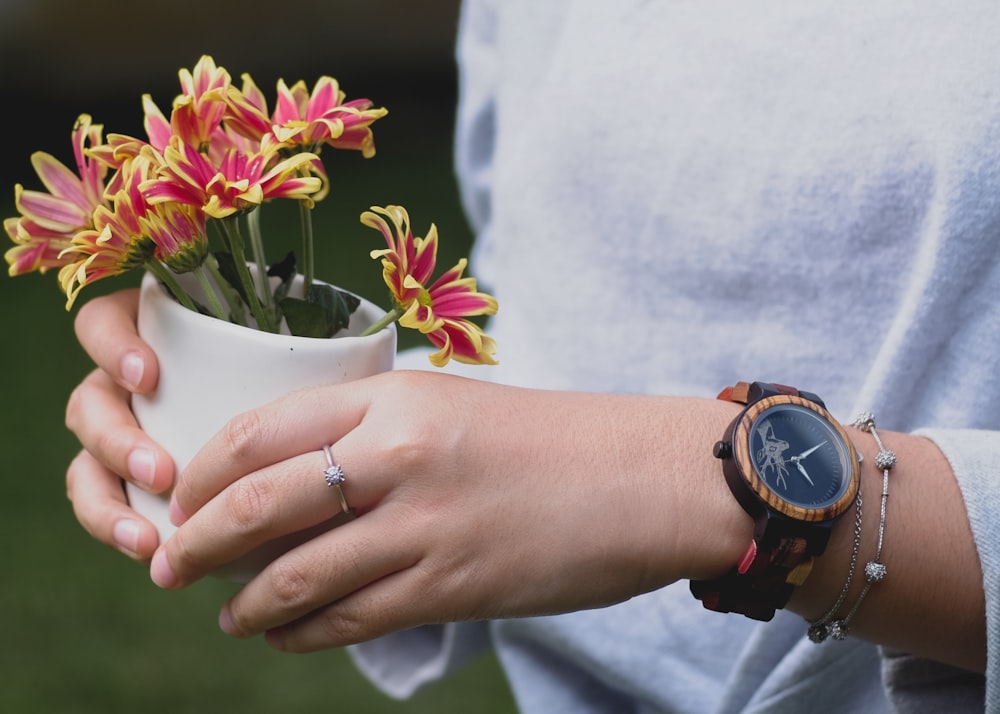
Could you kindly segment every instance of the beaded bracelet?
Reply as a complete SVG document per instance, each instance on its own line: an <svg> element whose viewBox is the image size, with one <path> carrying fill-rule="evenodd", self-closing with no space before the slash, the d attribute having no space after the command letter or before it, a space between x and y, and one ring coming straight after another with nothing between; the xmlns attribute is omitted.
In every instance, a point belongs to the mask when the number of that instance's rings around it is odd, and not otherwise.
<svg viewBox="0 0 1000 714"><path fill-rule="evenodd" d="M828 613L810 625L808 635L810 640L816 643L822 642L829 636L836 640L843 640L848 636L850 622L861 605L873 585L884 580L887 573L886 567L881 561L884 538L888 494L889 472L896 464L896 455L885 447L876 429L875 416L869 412L863 412L857 416L852 425L862 431L871 433L879 449L875 459L875 466L883 471L883 479L877 544L875 558L867 563L864 570L866 582L856 601L843 618L834 619L834 614L842 603L848 591L853 577L860 540L861 524L861 511L860 488L858 495L853 552L847 580L836 602Z"/></svg>
<svg viewBox="0 0 1000 714"><path fill-rule="evenodd" d="M853 425L860 430L871 433L879 449L874 465L883 471L883 478L878 536L875 559L866 563L865 570L866 583L854 604L843 619L831 622L831 634L835 639L842 640L847 636L850 622L873 584L881 582L885 579L887 572L886 566L880 561L883 547L889 483L889 472L896 464L896 454L886 449L876 429L875 416L869 412L864 412L857 417Z"/></svg>

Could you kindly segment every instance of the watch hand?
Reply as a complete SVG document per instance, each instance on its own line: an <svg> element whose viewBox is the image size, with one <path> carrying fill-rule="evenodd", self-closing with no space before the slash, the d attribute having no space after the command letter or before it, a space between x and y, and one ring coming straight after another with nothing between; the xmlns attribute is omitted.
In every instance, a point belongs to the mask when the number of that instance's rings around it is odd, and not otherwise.
<svg viewBox="0 0 1000 714"><path fill-rule="evenodd" d="M803 452L797 456L792 457L791 460L797 463L801 460L806 458L812 453L824 445L828 441L824 440L824 441Z"/></svg>
<svg viewBox="0 0 1000 714"><path fill-rule="evenodd" d="M793 457L792 461L793 460L797 468L812 487L815 485L809 476L806 470L802 465L798 459L802 457Z"/></svg>

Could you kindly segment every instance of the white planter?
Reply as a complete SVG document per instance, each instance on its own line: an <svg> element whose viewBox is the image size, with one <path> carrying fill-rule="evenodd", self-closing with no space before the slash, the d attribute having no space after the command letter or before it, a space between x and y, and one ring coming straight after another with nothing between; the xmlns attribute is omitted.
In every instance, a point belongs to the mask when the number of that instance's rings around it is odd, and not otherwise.
<svg viewBox="0 0 1000 714"><path fill-rule="evenodd" d="M156 391L149 395L134 395L132 408L143 430L172 455L178 475L207 439L217 433L230 418L298 389L323 384L346 382L392 369L396 347L395 324L373 335L361 337L359 332L385 314L382 309L364 299L351 319L349 329L328 340L262 332L198 314L178 304L149 273L142 280L138 318L138 332L158 356L160 375ZM310 536L312 532L297 534L269 543L215 574L244 583L275 557ZM126 490L132 507L156 525L162 542L174 532L168 516L169 493L155 496L127 483ZM325 527L337 524L336 518Z"/></svg>

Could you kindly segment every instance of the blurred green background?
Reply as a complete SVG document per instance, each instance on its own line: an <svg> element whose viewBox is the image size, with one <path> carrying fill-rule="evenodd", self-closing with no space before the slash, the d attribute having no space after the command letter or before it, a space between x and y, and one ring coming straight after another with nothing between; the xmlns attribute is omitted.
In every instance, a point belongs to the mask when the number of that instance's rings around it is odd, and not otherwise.
<svg viewBox="0 0 1000 714"><path fill-rule="evenodd" d="M405 702L392 701L363 680L342 650L300 656L275 653L260 639L236 642L216 629L217 609L235 586L210 578L182 592L163 592L151 584L145 569L90 539L76 521L65 495L64 472L78 446L62 422L66 397L92 366L78 346L53 273L12 278L0 274L0 304L4 321L0 366L6 379L0 403L0 448L5 459L0 489L0 711L13 713L114 712L513 712L515 707L493 656L484 657L444 683ZM443 264L466 252L471 237L460 208L452 168L451 138L455 97L454 39L458 0L411 3L401 0L301 2L285 7L253 0L238 3L180 0L166 6L111 0L69 3L52 0L0 0L0 76L10 131L0 167L0 203L4 216L13 216L13 183L40 188L28 158L34 150L45 150L70 163L70 130L77 115L86 111L108 131L143 136L140 95L148 91L165 111L178 90L177 71L207 52L237 80L246 71L271 98L276 79L315 81L323 73L336 77L349 98L368 97L390 110L375 126L377 156L369 161L343 151L328 161L334 191L316 212L318 275L387 305L377 266L367 256L377 235L357 222L367 206L400 203L408 208L418 235L433 221L441 232ZM138 282L138 274L86 288L80 300ZM272 212L263 216L268 242L295 223Z"/></svg>

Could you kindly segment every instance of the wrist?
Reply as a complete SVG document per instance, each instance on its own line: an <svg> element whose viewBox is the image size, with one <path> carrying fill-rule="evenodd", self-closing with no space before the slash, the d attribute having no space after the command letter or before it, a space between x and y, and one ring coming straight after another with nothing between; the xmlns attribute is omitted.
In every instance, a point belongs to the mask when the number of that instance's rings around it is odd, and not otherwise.
<svg viewBox="0 0 1000 714"><path fill-rule="evenodd" d="M849 604L855 601L864 586L864 557L875 549L871 526L873 514L879 510L880 484L876 483L874 460L876 454L864 433L852 428L850 435L861 461L858 500L855 507L832 525L829 543L823 555L816 559L809 579L794 591L787 607L811 623L828 613L843 591L843 603ZM858 511L863 503L864 512Z"/></svg>
<svg viewBox="0 0 1000 714"><path fill-rule="evenodd" d="M718 577L733 567L744 553L753 535L754 525L752 519L734 498L725 481L718 460L713 454L713 446L740 410L739 405L724 401L703 399L678 399L664 428L673 437L669 440L673 453L665 457L665 463L673 464L668 482L675 485L676 491L669 496L678 507L670 510L678 515L671 524L676 528L665 542L674 544L675 548L659 548L659 553L672 561L670 565L682 578L699 579Z"/></svg>
<svg viewBox="0 0 1000 714"><path fill-rule="evenodd" d="M732 497L753 521L753 531L737 561L721 576L691 579L691 592L708 609L742 614L755 620L771 620L776 610L785 607L793 593L809 576L815 561L826 549L834 522L855 503L859 479L858 457L850 437L826 410L820 397L782 384L744 381L722 390L718 398L745 406L712 448Z"/></svg>
<svg viewBox="0 0 1000 714"><path fill-rule="evenodd" d="M816 562L815 577L798 590L789 605L790 609L799 613L821 630L831 631L824 623L834 623L838 639L846 636L850 622L870 593L873 598L880 588L871 589L884 579L887 571L883 561L884 535L889 503L888 494L890 471L895 471L896 453L884 443L875 426L874 416L867 414L868 422L861 415L854 423L851 431L855 446L862 459L858 500L853 518L844 518L835 524L827 554ZM895 445L903 435L884 433ZM818 641L824 640L827 634L820 634ZM829 606L835 588L837 595Z"/></svg>

